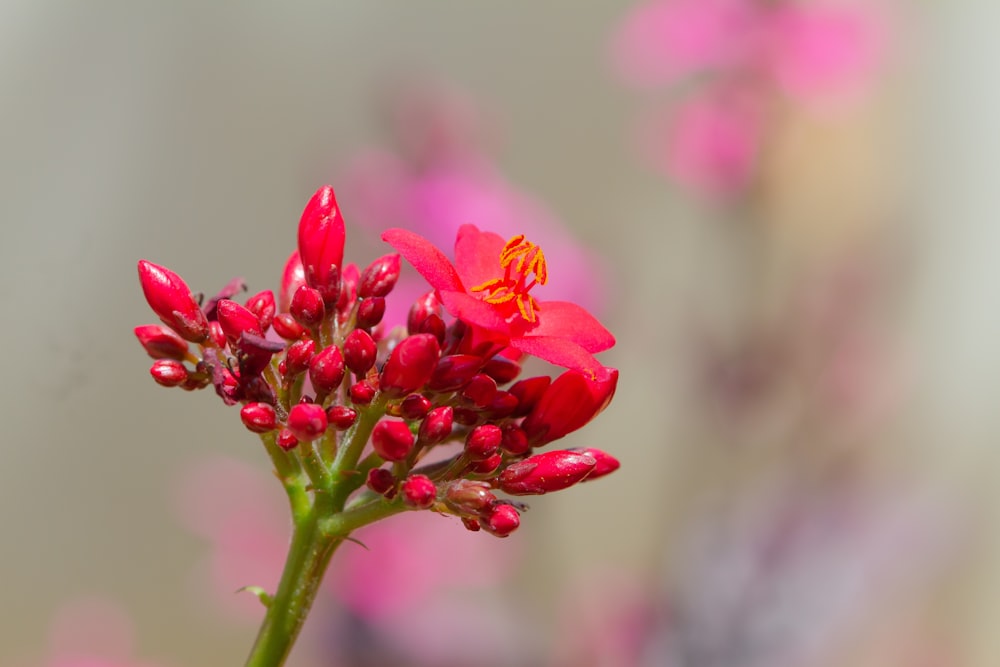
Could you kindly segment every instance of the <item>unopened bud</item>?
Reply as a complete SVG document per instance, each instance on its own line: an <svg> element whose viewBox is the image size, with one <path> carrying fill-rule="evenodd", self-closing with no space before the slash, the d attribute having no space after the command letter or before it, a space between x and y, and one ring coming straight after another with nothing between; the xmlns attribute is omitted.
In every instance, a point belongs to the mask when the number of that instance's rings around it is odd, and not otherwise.
<svg viewBox="0 0 1000 667"><path fill-rule="evenodd" d="M366 481L368 488L381 495L386 495L395 489L396 480L391 471L383 468L376 468L369 470Z"/></svg>
<svg viewBox="0 0 1000 667"><path fill-rule="evenodd" d="M580 428L597 416L611 401L617 385L618 370L601 366L596 372L573 370L568 370L553 381L521 424L533 444L544 444L560 438Z"/></svg>
<svg viewBox="0 0 1000 667"><path fill-rule="evenodd" d="M302 285L293 295L290 307L290 313L299 324L308 329L313 329L321 323L325 315L325 308L322 295L318 290Z"/></svg>
<svg viewBox="0 0 1000 667"><path fill-rule="evenodd" d="M282 276L278 307L279 311L283 313L287 313L289 309L293 295L297 291L299 287L305 284L305 279L303 266L297 250L292 252L285 264Z"/></svg>
<svg viewBox="0 0 1000 667"><path fill-rule="evenodd" d="M487 407L487 413L490 419L500 419L512 415L516 410L519 404L518 399L512 394L506 391L498 391L493 399Z"/></svg>
<svg viewBox="0 0 1000 667"><path fill-rule="evenodd" d="M369 297L361 300L358 305L356 321L357 327L365 329L371 329L381 322L385 312L385 299L381 297Z"/></svg>
<svg viewBox="0 0 1000 667"><path fill-rule="evenodd" d="M437 444L443 441L451 435L453 427L453 408L450 406L443 406L432 409L426 416L421 423L418 434L420 442L429 446Z"/></svg>
<svg viewBox="0 0 1000 667"><path fill-rule="evenodd" d="M357 411L351 408L340 405L332 405L327 410L327 416L329 424L338 430L345 430L351 426L356 422L358 415Z"/></svg>
<svg viewBox="0 0 1000 667"><path fill-rule="evenodd" d="M188 343L171 329L155 324L135 327L134 331L135 335L146 352L152 359L171 359L179 361L184 360L188 353Z"/></svg>
<svg viewBox="0 0 1000 667"><path fill-rule="evenodd" d="M366 405L370 404L374 397L376 390L374 386L366 380L362 380L352 385L349 389L349 393L352 403L359 405Z"/></svg>
<svg viewBox="0 0 1000 667"><path fill-rule="evenodd" d="M294 318L290 313L285 312L276 315L272 323L273 329L281 338L291 341L297 340L301 338L305 335L306 331Z"/></svg>
<svg viewBox="0 0 1000 667"><path fill-rule="evenodd" d="M405 422L398 421L382 420L374 427L371 438L372 445L376 453L386 461L398 461L406 458L411 450L414 443L414 438Z"/></svg>
<svg viewBox="0 0 1000 667"><path fill-rule="evenodd" d="M340 295L337 302L337 308L339 312L346 313L351 309L356 301L357 297L357 289L360 278L358 267L354 263L349 263L343 269L341 275L341 286Z"/></svg>
<svg viewBox="0 0 1000 667"><path fill-rule="evenodd" d="M314 356L310 362L309 371L309 377L315 389L319 392L328 393L336 389L344 378L345 372L344 361L339 347L332 345L325 348Z"/></svg>
<svg viewBox="0 0 1000 667"><path fill-rule="evenodd" d="M520 364L503 356L498 355L489 360L482 369L482 372L488 375L494 379L499 386L513 381L520 374L521 368Z"/></svg>
<svg viewBox="0 0 1000 667"><path fill-rule="evenodd" d="M431 401L425 397L419 394L410 394L400 403L400 414L403 418L412 420L421 419L427 415L432 406Z"/></svg>
<svg viewBox="0 0 1000 667"><path fill-rule="evenodd" d="M285 359L284 361L286 366L285 371L286 375L290 377L295 376L307 370L309 367L315 352L315 342L311 339L307 338L298 340L287 348Z"/></svg>
<svg viewBox="0 0 1000 667"><path fill-rule="evenodd" d="M358 296L362 298L375 297L385 297L391 292L399 277L401 263L399 254L389 254L377 259L368 266L362 274L357 289Z"/></svg>
<svg viewBox="0 0 1000 667"><path fill-rule="evenodd" d="M472 463L469 467L469 472L482 475L488 475L494 473L500 466L503 462L502 454L496 453L487 458Z"/></svg>
<svg viewBox="0 0 1000 667"><path fill-rule="evenodd" d="M166 268L141 259L138 263L139 278L147 302L164 323L186 340L195 343L201 343L208 337L209 331L208 321L185 282L176 274Z"/></svg>
<svg viewBox="0 0 1000 667"><path fill-rule="evenodd" d="M506 453L516 456L522 455L530 450L530 445L526 434L520 427L509 423L502 428L503 432L501 447Z"/></svg>
<svg viewBox="0 0 1000 667"><path fill-rule="evenodd" d="M275 410L270 404L257 402L255 403L249 403L243 406L240 413L241 419L246 428L255 433L264 433L269 432L275 429L277 425Z"/></svg>
<svg viewBox="0 0 1000 667"><path fill-rule="evenodd" d="M428 388L434 391L452 391L460 388L466 384L477 374L483 363L483 359L477 355L463 354L456 354L441 357L435 367L428 383Z"/></svg>
<svg viewBox="0 0 1000 667"><path fill-rule="evenodd" d="M480 522L476 519L469 517L461 517L461 520L465 528L471 532L477 532L481 530Z"/></svg>
<svg viewBox="0 0 1000 667"><path fill-rule="evenodd" d="M294 448L300 443L296 436L287 428L280 431L276 438L276 443L282 450L289 451Z"/></svg>
<svg viewBox="0 0 1000 667"><path fill-rule="evenodd" d="M434 289L421 297L414 302L409 311L407 321L407 329L410 334L422 333L421 326L425 319L431 315L435 315L440 318L443 312L442 305Z"/></svg>
<svg viewBox="0 0 1000 667"><path fill-rule="evenodd" d="M469 458L474 461L483 461L494 455L499 448L502 440L502 432L499 426L492 424L483 424L471 430L466 438L465 451Z"/></svg>
<svg viewBox="0 0 1000 667"><path fill-rule="evenodd" d="M498 477L498 487L510 495L538 495L567 488L579 482L592 472L596 465L596 459L589 455L566 450L541 453L511 464Z"/></svg>
<svg viewBox="0 0 1000 667"><path fill-rule="evenodd" d="M538 376L527 378L519 381L509 388L509 392L518 399L518 406L512 416L523 416L528 414L532 410L551 383L551 378L547 376Z"/></svg>
<svg viewBox="0 0 1000 667"><path fill-rule="evenodd" d="M440 355L440 349L437 339L427 334L416 334L403 339L392 351L382 371L379 382L380 390L390 397L400 397L415 391L424 385L431 376Z"/></svg>
<svg viewBox="0 0 1000 667"><path fill-rule="evenodd" d="M323 435L328 425L326 412L320 405L309 403L301 403L292 407L288 414L287 427L299 441L312 441Z"/></svg>
<svg viewBox="0 0 1000 667"><path fill-rule="evenodd" d="M420 474L415 474L409 476L401 485L400 490L404 503L411 507L419 509L428 509L433 505L436 499L437 490L433 481L427 476Z"/></svg>
<svg viewBox="0 0 1000 667"><path fill-rule="evenodd" d="M218 321L229 343L234 350L243 332L261 334L260 321L250 310L229 299L222 299L217 304L217 315Z"/></svg>
<svg viewBox="0 0 1000 667"><path fill-rule="evenodd" d="M498 503L491 510L485 520L485 523L481 526L488 532L497 537L507 537L519 527L520 519L517 509L511 505L503 503Z"/></svg>
<svg viewBox="0 0 1000 667"><path fill-rule="evenodd" d="M246 303L246 308L259 318L261 332L266 332L270 327L276 313L276 305L273 293L269 290L265 290L249 298Z"/></svg>
<svg viewBox="0 0 1000 667"><path fill-rule="evenodd" d="M227 339L221 325L217 320L214 320L209 322L209 333L211 341L214 342L215 346L221 349L225 347L227 343Z"/></svg>
<svg viewBox="0 0 1000 667"><path fill-rule="evenodd" d="M344 222L337 205L333 188L327 185L320 188L308 202L301 216L298 231L298 250L304 270L306 284L319 291L324 301L332 306L336 304L339 295L340 281L340 269L342 262L345 238Z"/></svg>
<svg viewBox="0 0 1000 667"><path fill-rule="evenodd" d="M478 407L483 408L489 405L497 394L497 383L491 376L480 373L471 378L471 380L462 388L461 393L462 397L471 402Z"/></svg>
<svg viewBox="0 0 1000 667"><path fill-rule="evenodd" d="M424 333L431 334L443 345L446 337L447 329L443 319L437 315L432 314L425 319L421 324L417 333Z"/></svg>
<svg viewBox="0 0 1000 667"><path fill-rule="evenodd" d="M490 507L496 501L496 497L490 490L490 486L487 482L459 479L450 483L445 494L445 502L451 509L464 514L478 514Z"/></svg>
<svg viewBox="0 0 1000 667"><path fill-rule="evenodd" d="M184 384L188 377L188 373L184 365L179 361L172 359L161 359L154 362L150 369L150 373L155 381L159 384L166 387L172 387Z"/></svg>
<svg viewBox="0 0 1000 667"><path fill-rule="evenodd" d="M353 329L344 340L344 350L343 354L345 363L352 372L359 377L363 377L374 365L376 361L377 351L376 345L370 334L362 329Z"/></svg>
<svg viewBox="0 0 1000 667"><path fill-rule="evenodd" d="M595 459L596 465L590 474L588 474L584 481L591 481L609 474L619 469L620 463L617 459L601 450L593 448L574 448L568 451L571 451L591 456Z"/></svg>

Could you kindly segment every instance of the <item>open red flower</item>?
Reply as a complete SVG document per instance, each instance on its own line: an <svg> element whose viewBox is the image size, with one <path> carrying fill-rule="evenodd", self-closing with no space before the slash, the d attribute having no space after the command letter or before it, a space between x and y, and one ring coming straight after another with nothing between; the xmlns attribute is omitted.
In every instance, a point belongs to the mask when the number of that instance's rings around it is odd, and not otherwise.
<svg viewBox="0 0 1000 667"><path fill-rule="evenodd" d="M594 371L602 366L592 355L612 347L616 340L592 314L576 304L560 301L540 301L531 293L532 289L547 282L548 270L541 248L519 235L506 242L495 233L483 232L473 225L464 225L459 229L455 247L455 263L450 262L440 250L424 238L410 231L394 228L383 233L381 238L395 248L437 291L445 308L453 316L482 331L499 344L567 368Z"/></svg>

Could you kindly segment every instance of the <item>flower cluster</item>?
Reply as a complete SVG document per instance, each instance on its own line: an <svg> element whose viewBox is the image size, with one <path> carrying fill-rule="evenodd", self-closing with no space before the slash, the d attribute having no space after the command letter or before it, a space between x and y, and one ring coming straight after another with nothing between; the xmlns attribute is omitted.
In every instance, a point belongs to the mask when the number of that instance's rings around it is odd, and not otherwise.
<svg viewBox="0 0 1000 667"><path fill-rule="evenodd" d="M241 303L234 299L244 285L235 279L215 297L201 304L178 275L146 260L138 262L139 276L146 299L163 324L136 327L135 334L154 362L150 372L158 384L192 390L212 386L227 405L240 404L242 424L262 438L280 477L305 476L312 491L325 491L342 501L354 497L352 507L395 502L402 509L428 509L460 517L466 528L505 537L518 527L523 504L500 496L543 495L617 470L617 460L598 449L534 451L585 425L608 405L616 388L618 372L599 363L593 355L614 345L613 336L583 308L568 302L540 300L534 293L549 280L543 250L520 235L507 240L467 224L459 230L454 263L422 236L392 228L382 236L399 254L386 254L363 269L343 263L345 228L332 188L325 185L307 203L298 228L298 248L287 261L277 297L270 291L259 292ZM402 254L433 288L411 305L405 326L382 322L387 302L399 276ZM567 369L555 379L542 375L520 379L522 356L531 355Z"/></svg>

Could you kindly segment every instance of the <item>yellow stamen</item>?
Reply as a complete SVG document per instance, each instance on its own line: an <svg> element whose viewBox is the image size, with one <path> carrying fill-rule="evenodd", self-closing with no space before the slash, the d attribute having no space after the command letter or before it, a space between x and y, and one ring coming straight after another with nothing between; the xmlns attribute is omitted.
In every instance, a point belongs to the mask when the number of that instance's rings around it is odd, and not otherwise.
<svg viewBox="0 0 1000 667"><path fill-rule="evenodd" d="M533 324L537 319L538 303L528 292L537 284L546 284L548 279L547 267L543 252L540 247L526 240L523 234L512 237L502 249L499 258L500 267L505 270L503 277L493 278L471 288L471 292L485 292L484 301L497 305L516 301L518 312L525 321ZM529 274L535 278L529 282Z"/></svg>

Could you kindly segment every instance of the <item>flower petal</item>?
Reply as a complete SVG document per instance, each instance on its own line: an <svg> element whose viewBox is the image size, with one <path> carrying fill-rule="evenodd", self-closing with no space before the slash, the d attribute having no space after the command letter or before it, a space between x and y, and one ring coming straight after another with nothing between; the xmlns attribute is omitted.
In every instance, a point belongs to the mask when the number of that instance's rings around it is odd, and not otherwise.
<svg viewBox="0 0 1000 667"><path fill-rule="evenodd" d="M596 318L583 308L570 302L554 301L539 302L539 324L531 332L531 337L539 336L560 338L572 341L590 353L596 353L613 347L616 341L614 337Z"/></svg>
<svg viewBox="0 0 1000 667"><path fill-rule="evenodd" d="M498 260L506 242L501 236L491 232L482 232L474 225L464 224L459 229L455 245L455 266L464 284L470 288L480 285L490 280L502 277L504 272Z"/></svg>
<svg viewBox="0 0 1000 667"><path fill-rule="evenodd" d="M490 331L500 333L507 337L510 331L510 326L498 313L496 306L487 303L473 297L462 291L440 291L441 300L446 310L457 319L473 324Z"/></svg>
<svg viewBox="0 0 1000 667"><path fill-rule="evenodd" d="M581 346L564 338L548 336L528 336L512 339L510 345L520 351L565 368L575 369L594 373L603 366L598 360Z"/></svg>
<svg viewBox="0 0 1000 667"><path fill-rule="evenodd" d="M465 289L460 278L453 265L441 251L424 238L410 231L398 228L393 228L384 232L381 237L383 241L387 242L401 254L428 282L434 288L441 291L451 291L464 292Z"/></svg>

